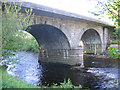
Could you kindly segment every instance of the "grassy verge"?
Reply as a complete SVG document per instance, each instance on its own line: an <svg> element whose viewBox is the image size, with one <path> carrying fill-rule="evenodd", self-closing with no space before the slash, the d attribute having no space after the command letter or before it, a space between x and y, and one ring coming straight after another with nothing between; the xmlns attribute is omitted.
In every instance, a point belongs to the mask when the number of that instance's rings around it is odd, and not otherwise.
<svg viewBox="0 0 120 90"><path fill-rule="evenodd" d="M15 77L13 77L9 75L8 74L5 70L6 69L2 69L2 88L40 88L40 87L29 84L27 84L27 83L22 81L22 80Z"/></svg>

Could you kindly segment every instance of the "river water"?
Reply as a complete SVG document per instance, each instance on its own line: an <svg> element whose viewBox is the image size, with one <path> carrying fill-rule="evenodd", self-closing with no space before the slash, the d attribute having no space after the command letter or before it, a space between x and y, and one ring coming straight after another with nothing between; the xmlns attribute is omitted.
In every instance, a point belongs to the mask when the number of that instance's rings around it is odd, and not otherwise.
<svg viewBox="0 0 120 90"><path fill-rule="evenodd" d="M13 60L10 62L8 64L7 72L11 75L17 77L30 84L41 86L41 85L48 86L52 85L54 83L58 83L58 84L64 81L65 78L67 80L69 77L74 85L78 85L81 84L83 88L89 88L98 89L105 88L103 89L110 88L118 88L118 77L120 69L118 67L118 60L108 59L97 58L90 56L84 56L84 67L74 66L67 65L63 64L53 63L38 63L38 55L37 53L35 54L31 52L27 52L21 51L17 53L16 52L14 56L10 56L8 60L7 61Z"/></svg>

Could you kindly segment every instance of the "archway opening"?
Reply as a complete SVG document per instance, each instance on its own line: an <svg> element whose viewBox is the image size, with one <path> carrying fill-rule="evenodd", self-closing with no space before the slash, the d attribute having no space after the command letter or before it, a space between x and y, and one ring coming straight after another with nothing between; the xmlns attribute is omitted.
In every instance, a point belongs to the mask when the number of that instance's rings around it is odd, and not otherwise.
<svg viewBox="0 0 120 90"><path fill-rule="evenodd" d="M70 47L69 41L68 40L65 34L59 29L53 26L45 24L36 24L38 25L33 25L29 26L26 30L27 31L35 37L38 42L39 46L40 47L44 49L69 49Z"/></svg>
<svg viewBox="0 0 120 90"><path fill-rule="evenodd" d="M65 34L59 29L53 26L45 24L36 24L38 25L33 25L29 26L26 30L27 31L34 36L37 41L39 45L39 60L46 60L51 57L58 56L64 56L64 54L65 50L66 50L70 49L70 45L68 40Z"/></svg>
<svg viewBox="0 0 120 90"><path fill-rule="evenodd" d="M93 29L88 29L87 32L86 30L82 36L81 40L83 41L84 47L84 52L87 53L94 53L94 54L102 52L101 51L101 41L99 33L95 30Z"/></svg>

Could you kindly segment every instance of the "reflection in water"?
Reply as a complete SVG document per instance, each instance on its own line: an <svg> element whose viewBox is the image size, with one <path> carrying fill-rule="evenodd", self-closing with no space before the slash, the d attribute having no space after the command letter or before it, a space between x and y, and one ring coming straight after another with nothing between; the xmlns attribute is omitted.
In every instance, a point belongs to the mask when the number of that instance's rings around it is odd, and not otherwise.
<svg viewBox="0 0 120 90"><path fill-rule="evenodd" d="M84 57L84 67L74 66L66 65L55 63L44 63L46 62L39 64L38 61L37 55L39 54L34 54L29 52L25 52L21 51L22 52L16 53L16 55L12 57L12 56L9 58L14 59L20 57L16 64L9 65L8 69L8 73L12 75L22 79L22 80L32 84L40 86L41 85L45 85L49 86L53 84L53 83L57 83L60 84L65 79L67 80L69 77L74 85L79 85L80 83L83 87L84 88L97 88L95 89L104 88L110 87L111 88L118 86L118 60L103 59L99 59L92 57L87 57L89 56ZM9 71L10 67L14 67L15 65L15 68L11 71ZM57 60L59 59L57 58L56 58Z"/></svg>

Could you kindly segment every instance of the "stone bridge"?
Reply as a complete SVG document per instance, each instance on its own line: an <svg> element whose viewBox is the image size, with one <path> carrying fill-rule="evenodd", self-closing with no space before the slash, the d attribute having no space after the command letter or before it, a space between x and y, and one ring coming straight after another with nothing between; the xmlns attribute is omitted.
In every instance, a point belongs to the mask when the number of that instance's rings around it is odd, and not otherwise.
<svg viewBox="0 0 120 90"><path fill-rule="evenodd" d="M83 61L83 49L85 53L93 53L95 54L103 52L106 50L106 46L108 41L109 41L110 34L109 32L113 27L113 26L101 21L87 17L59 10L47 7L40 5L35 4L26 2L25 1L22 5L23 9L26 8L33 8L33 13L35 13L35 16L34 21L27 29L27 31L33 35L35 37L39 44L39 60L42 61L48 61L52 62L53 59L49 60L47 59L53 56L58 59L59 58L60 59L60 57L63 58L63 59L56 61L55 59L55 62L61 62L71 64L78 64L78 63L82 65ZM77 59L74 60L74 58L75 56ZM45 58L45 60L42 59Z"/></svg>

